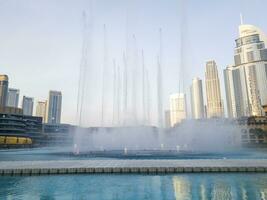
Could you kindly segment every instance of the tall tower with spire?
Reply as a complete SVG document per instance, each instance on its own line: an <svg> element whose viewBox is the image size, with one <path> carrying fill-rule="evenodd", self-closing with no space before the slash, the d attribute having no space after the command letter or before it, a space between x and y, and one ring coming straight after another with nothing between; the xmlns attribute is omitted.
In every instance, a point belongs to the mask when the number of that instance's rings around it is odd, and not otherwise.
<svg viewBox="0 0 267 200"><path fill-rule="evenodd" d="M224 72L226 88L228 111L230 117L253 116L259 116L263 115L263 111L262 106L267 105L267 50L266 46L267 42L267 38L265 34L257 27L252 25L243 24L242 14L241 16L241 24L239 27L239 38L235 40L236 44L234 58L234 65L227 68Z"/></svg>

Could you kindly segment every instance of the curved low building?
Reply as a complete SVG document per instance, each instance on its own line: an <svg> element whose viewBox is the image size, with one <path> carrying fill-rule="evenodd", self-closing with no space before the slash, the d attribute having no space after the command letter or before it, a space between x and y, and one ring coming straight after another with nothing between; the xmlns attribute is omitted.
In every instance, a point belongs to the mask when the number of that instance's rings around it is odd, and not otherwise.
<svg viewBox="0 0 267 200"><path fill-rule="evenodd" d="M30 145L37 146L42 145L44 136L43 133L42 118L40 117L26 116L22 114L22 109L17 108L5 107L1 107L0 110L0 146L8 147L11 146L18 145L16 146L25 145Z"/></svg>

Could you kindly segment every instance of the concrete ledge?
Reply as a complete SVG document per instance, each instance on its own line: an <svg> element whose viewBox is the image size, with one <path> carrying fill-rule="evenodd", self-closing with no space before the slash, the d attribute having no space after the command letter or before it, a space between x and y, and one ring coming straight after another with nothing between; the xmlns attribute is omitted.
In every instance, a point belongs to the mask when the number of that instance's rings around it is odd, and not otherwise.
<svg viewBox="0 0 267 200"><path fill-rule="evenodd" d="M205 159L207 160L88 160L44 161L24 161L20 162L16 161L4 162L0 162L0 176L21 175L34 175L77 174L81 174L86 173L90 174L99 173L109 173L124 174L128 173L143 174L156 174L179 173L244 173L248 172L263 173L267 172L267 160L262 159L246 160L239 159L223 160L211 160Z"/></svg>

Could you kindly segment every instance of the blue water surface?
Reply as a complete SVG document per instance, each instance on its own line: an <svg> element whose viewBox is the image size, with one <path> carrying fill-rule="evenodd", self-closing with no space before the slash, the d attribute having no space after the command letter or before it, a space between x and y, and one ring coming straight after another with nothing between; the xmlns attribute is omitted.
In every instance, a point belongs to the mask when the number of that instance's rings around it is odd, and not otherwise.
<svg viewBox="0 0 267 200"><path fill-rule="evenodd" d="M267 149L247 149L231 150L220 152L188 152L166 151L144 150L132 151L128 151L126 155L123 150L96 151L92 152L82 152L78 155L76 155L72 152L73 148L59 147L58 148L52 147L46 147L42 148L20 149L6 149L0 150L0 161L20 161L49 160L70 160L93 159L151 159L267 159Z"/></svg>
<svg viewBox="0 0 267 200"><path fill-rule="evenodd" d="M84 199L103 200L136 200L140 199L163 200L195 200L199 199L204 200L212 199L221 200L240 200L244 199L251 200L266 199L267 195L267 174L252 174L185 174L163 175L67 175L45 176L30 176L0 177L0 200L14 199L37 200L35 199L50 200Z"/></svg>

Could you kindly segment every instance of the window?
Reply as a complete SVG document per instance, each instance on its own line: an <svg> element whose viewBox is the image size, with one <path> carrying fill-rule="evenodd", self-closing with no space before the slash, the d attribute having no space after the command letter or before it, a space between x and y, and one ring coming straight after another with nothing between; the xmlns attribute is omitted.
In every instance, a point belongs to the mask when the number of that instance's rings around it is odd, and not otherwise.
<svg viewBox="0 0 267 200"><path fill-rule="evenodd" d="M247 53L247 62L253 62L254 60L254 52L252 51L248 52Z"/></svg>

